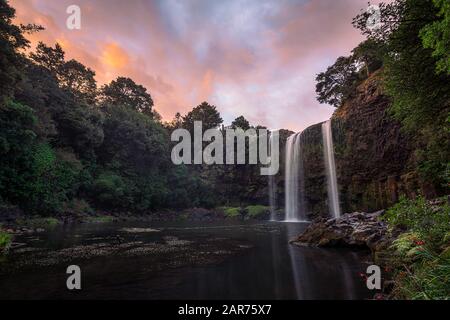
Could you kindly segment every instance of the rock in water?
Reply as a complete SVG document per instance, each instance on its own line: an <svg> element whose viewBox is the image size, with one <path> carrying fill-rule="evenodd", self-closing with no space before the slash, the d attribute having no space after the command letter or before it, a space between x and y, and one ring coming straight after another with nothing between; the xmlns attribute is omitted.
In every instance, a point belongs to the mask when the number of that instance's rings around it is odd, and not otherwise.
<svg viewBox="0 0 450 320"><path fill-rule="evenodd" d="M383 210L372 213L363 213L357 212L351 213L347 213L338 218L330 219L319 218L314 221L298 238L291 240L291 243L298 245L307 245L323 247L365 247L374 250L388 242L387 224L378 218L385 213Z"/></svg>

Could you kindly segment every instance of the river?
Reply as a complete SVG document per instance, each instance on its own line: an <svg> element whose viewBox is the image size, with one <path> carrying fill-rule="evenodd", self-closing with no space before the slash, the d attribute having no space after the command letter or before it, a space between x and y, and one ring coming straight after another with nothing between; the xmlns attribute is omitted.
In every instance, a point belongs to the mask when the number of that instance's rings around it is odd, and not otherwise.
<svg viewBox="0 0 450 320"><path fill-rule="evenodd" d="M344 249L322 249L289 245L288 240L299 234L307 225L302 223L260 222L191 222L153 223L135 222L76 224L56 227L50 231L19 236L15 241L24 244L12 252L0 265L0 299L366 299L371 295L360 275L366 270L368 256L367 252ZM66 287L66 267L72 264L78 265L81 269L82 289L78 291L69 291Z"/></svg>

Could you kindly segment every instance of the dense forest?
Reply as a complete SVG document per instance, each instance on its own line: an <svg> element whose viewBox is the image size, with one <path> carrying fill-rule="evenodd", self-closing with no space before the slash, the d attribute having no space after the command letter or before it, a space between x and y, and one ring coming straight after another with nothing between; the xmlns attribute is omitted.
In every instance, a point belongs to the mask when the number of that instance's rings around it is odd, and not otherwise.
<svg viewBox="0 0 450 320"><path fill-rule="evenodd" d="M110 83L99 87L95 81L95 71L75 60L66 60L64 51L59 44L51 46L40 42L34 51L30 51L30 44L26 37L30 33L43 31L40 25L14 25L15 10L6 1L2 0L0 4L1 73L0 78L0 206L17 206L27 214L54 215L64 212L88 212L93 209L124 211L138 213L167 208L213 207L224 204L242 204L268 201L255 195L255 191L266 185L266 179L259 176L259 169L256 165L216 166L174 166L170 159L172 143L170 139L171 132L178 127L192 130L194 121L202 121L204 130L211 128L223 128L223 121L216 107L204 102L184 116L177 114L172 122L163 123L153 104L151 93L128 77L120 77ZM250 129L249 122L241 115L230 126Z"/></svg>

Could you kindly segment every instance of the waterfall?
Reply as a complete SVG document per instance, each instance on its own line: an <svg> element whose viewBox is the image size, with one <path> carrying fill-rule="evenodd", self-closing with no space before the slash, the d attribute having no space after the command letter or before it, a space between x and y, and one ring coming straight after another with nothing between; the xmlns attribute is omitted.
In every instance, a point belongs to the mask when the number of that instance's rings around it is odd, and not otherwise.
<svg viewBox="0 0 450 320"><path fill-rule="evenodd" d="M289 137L286 143L285 175L285 212L286 216L285 220L295 222L306 220L304 194L304 182L303 159L301 154L302 144L301 133L297 133Z"/></svg>
<svg viewBox="0 0 450 320"><path fill-rule="evenodd" d="M269 201L271 217L271 221L275 221L276 220L276 216L277 198L276 199L277 191L277 186L276 182L275 175L269 175L268 178ZM274 137L274 135L270 133L269 142L269 154L272 155L272 140Z"/></svg>
<svg viewBox="0 0 450 320"><path fill-rule="evenodd" d="M333 139L332 132L331 119L322 124L323 148L324 152L325 164L327 180L328 200L328 204L330 212L334 218L338 218L340 215L340 209L338 189L336 174L335 160L334 151Z"/></svg>

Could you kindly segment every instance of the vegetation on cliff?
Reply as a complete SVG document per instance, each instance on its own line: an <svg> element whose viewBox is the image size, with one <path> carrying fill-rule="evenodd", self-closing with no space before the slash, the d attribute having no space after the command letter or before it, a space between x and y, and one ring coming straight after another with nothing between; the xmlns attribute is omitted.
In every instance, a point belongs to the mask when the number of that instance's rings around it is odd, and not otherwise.
<svg viewBox="0 0 450 320"><path fill-rule="evenodd" d="M353 50L351 56L338 58L335 64L317 76L317 92L319 101L327 102L339 108L357 96L358 88L376 69L381 69L382 89L389 98L389 112L393 119L400 121L402 133L408 137L408 142L413 148L410 161L419 178L423 193L428 197L433 197L447 193L449 186L448 173L450 154L450 70L447 65L449 40L447 27L450 7L446 1L410 0L397 0L390 3L380 5L381 21L379 26L373 29L369 22L370 12L363 12L354 19L353 24L367 36L366 40ZM366 96L371 94L367 91Z"/></svg>

